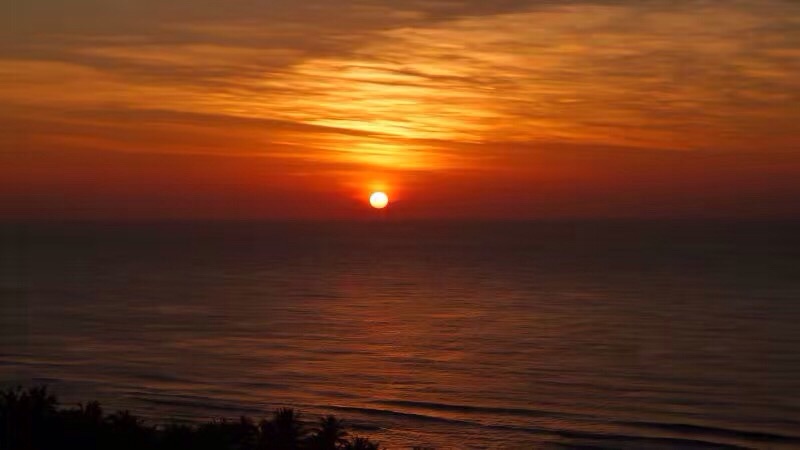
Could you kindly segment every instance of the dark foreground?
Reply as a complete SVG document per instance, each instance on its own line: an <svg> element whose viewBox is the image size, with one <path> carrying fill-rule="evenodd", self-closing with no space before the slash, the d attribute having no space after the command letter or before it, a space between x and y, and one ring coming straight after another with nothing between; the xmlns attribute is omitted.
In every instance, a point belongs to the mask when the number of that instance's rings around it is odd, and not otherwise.
<svg viewBox="0 0 800 450"><path fill-rule="evenodd" d="M60 408L57 398L43 387L24 390L20 388L5 390L0 396L0 450L88 449L114 449L121 450L148 449L271 450L379 450L381 446L365 437L351 436L341 421L333 416L321 417L315 425L304 422L295 410L287 408L276 410L271 418L258 421L243 416L237 421L217 420L197 426L177 424L150 425L126 410L106 415L98 402L91 402L72 408Z"/></svg>

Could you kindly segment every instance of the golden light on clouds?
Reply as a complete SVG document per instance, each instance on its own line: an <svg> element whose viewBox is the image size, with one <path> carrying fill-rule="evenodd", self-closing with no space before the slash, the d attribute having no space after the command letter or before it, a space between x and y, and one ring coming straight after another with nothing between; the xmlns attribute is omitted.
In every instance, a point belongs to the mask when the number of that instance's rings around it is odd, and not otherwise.
<svg viewBox="0 0 800 450"><path fill-rule="evenodd" d="M793 128L800 116L800 3L776 0L645 2L622 1L510 2L500 7L472 1L457 5L412 2L401 6L376 0L334 7L324 2L251 10L235 8L223 17L177 2L153 23L134 13L124 17L107 11L109 26L99 18L73 30L32 13L25 38L0 42L0 116L25 122L13 130L29 144L57 152L57 146L112 151L253 156L286 161L299 176L319 170L347 185L388 171L398 181L403 173L500 170L520 171L538 166L542 158L524 149L564 146L635 149L645 152L684 150L730 153L784 152L798 149L800 138Z"/></svg>

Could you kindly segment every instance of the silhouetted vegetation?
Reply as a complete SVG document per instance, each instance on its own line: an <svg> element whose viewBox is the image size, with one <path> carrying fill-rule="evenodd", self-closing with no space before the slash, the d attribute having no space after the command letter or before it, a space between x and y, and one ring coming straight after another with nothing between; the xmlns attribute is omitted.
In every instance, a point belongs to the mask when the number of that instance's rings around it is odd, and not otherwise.
<svg viewBox="0 0 800 450"><path fill-rule="evenodd" d="M322 417L315 426L307 426L295 410L288 408L277 409L270 419L264 419L257 423L245 416L237 420L216 420L200 425L169 424L165 425L151 425L126 410L106 415L98 402L91 402L71 408L60 408L57 398L44 387L10 389L0 392L0 450L96 449L109 450L134 450L145 449L168 450L379 450L379 444L362 437L350 437L342 422L334 416Z"/></svg>

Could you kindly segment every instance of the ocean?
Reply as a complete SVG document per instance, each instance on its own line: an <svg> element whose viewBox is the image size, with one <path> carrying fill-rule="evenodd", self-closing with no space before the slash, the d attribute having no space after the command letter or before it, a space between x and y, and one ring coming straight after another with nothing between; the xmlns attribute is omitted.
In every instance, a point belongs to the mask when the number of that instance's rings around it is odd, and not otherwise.
<svg viewBox="0 0 800 450"><path fill-rule="evenodd" d="M127 409L152 420L203 421L218 417L265 416L279 405L297 407L309 421L331 412L390 449L426 446L449 448L800 448L800 224L787 222L665 221L498 222L377 220L357 222L230 222L1 224L0 230L0 387L47 384L66 405L97 398L108 410Z"/></svg>

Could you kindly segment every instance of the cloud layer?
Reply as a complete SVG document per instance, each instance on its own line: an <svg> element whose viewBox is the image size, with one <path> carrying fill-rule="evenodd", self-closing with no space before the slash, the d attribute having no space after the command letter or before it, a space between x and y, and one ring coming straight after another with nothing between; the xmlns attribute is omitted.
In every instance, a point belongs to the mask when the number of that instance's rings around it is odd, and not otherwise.
<svg viewBox="0 0 800 450"><path fill-rule="evenodd" d="M2 13L0 40L0 122L6 124L0 134L4 152L50 152L66 150L260 157L276 160L276 166L302 174L314 169L347 183L364 183L379 173L506 170L523 171L543 161L540 148L554 152L593 148L613 160L615 147L654 153L684 151L750 156L760 161L772 161L768 155L796 154L800 144L796 129L800 108L800 4L790 0L676 1L553 1L453 2L323 1L229 2L83 1L30 0Z"/></svg>

